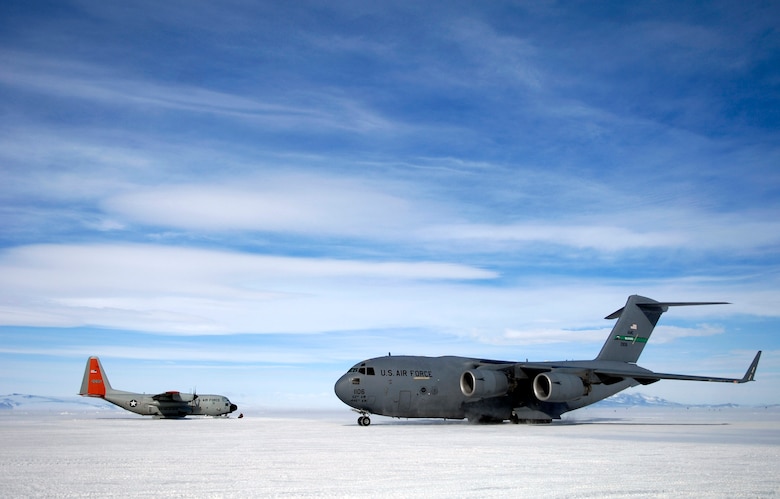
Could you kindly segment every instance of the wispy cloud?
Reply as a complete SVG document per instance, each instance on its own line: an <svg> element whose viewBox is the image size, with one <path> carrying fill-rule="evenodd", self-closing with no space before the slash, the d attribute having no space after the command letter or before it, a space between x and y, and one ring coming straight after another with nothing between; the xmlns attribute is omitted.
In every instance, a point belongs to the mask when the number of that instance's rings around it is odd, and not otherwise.
<svg viewBox="0 0 780 499"><path fill-rule="evenodd" d="M330 93L327 89L286 92L282 90L272 98L266 96L262 98L251 95L240 95L184 84L168 84L107 71L104 67L76 60L67 61L42 58L34 54L0 52L0 58L6 65L0 73L0 84L13 87L20 91L38 93L65 100L76 99L109 108L124 107L140 113L154 112L164 110L214 115L228 119L249 120L266 127L278 128L359 132L378 129L386 133L402 125L391 122L359 101L339 93Z"/></svg>

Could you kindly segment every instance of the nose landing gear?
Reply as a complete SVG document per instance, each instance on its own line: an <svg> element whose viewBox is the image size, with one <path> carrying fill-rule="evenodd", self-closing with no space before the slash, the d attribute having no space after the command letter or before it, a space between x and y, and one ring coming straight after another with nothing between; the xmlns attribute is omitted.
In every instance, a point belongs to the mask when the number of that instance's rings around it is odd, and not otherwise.
<svg viewBox="0 0 780 499"><path fill-rule="evenodd" d="M369 426L371 423L370 417L368 412L361 410L352 409L354 410L354 411L359 413L360 415L358 418L357 422L359 426Z"/></svg>

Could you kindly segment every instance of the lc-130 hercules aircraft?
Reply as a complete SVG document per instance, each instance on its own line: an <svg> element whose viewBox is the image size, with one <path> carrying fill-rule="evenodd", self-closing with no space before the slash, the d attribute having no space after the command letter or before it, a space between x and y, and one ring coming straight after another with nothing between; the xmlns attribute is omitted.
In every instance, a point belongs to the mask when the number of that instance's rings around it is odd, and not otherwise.
<svg viewBox="0 0 780 499"><path fill-rule="evenodd" d="M227 397L221 395L189 394L172 391L152 395L116 390L112 388L98 357L93 357L88 358L81 386L80 395L101 398L126 410L141 415L150 415L160 418L182 418L190 415L221 416L237 411L237 406L229 401Z"/></svg>
<svg viewBox="0 0 780 499"><path fill-rule="evenodd" d="M635 365L661 315L673 306L726 304L723 302L660 302L632 294L624 307L605 318L618 320L595 360L521 363L458 357L388 356L366 360L354 366L336 382L334 389L339 399L359 413L358 424L365 427L370 424L369 414L403 418L425 418L468 419L475 422L549 423L566 412L587 406L633 386L650 384L663 379L739 383L753 381L761 353L757 353L744 376L738 379L657 373Z"/></svg>

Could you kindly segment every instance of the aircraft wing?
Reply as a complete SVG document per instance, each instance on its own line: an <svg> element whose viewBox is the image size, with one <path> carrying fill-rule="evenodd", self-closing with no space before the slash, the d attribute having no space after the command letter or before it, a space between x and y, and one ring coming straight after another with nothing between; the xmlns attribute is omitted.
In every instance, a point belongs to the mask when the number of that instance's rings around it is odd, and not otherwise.
<svg viewBox="0 0 780 499"><path fill-rule="evenodd" d="M180 418L192 414L192 408L189 403L198 396L194 394L182 394L177 391L169 391L151 396L155 401L159 402L158 409L161 415L167 418Z"/></svg>
<svg viewBox="0 0 780 499"><path fill-rule="evenodd" d="M753 381L759 360L762 352L759 350L742 378L729 378L706 376L699 376L676 374L658 373L639 368L635 370L629 369L594 369L595 375L619 378L624 378L629 377L635 379L643 384L648 384L663 379L715 382L736 383L744 383Z"/></svg>
<svg viewBox="0 0 780 499"><path fill-rule="evenodd" d="M551 363L547 362L531 363L518 363L513 366L516 370L524 373L525 377L532 378L541 372L562 371L589 373L599 378L602 383L609 384L615 383L627 378L632 378L643 384L649 384L664 379L736 383L742 383L753 381L759 360L762 352L759 350L742 378L727 378L708 376L698 376L678 374L658 373L627 363L612 363L608 364L590 361L582 361Z"/></svg>
<svg viewBox="0 0 780 499"><path fill-rule="evenodd" d="M169 391L152 396L153 399L162 402L181 402L185 403L190 402L196 398L197 398L197 395L191 394L182 394L177 391Z"/></svg>

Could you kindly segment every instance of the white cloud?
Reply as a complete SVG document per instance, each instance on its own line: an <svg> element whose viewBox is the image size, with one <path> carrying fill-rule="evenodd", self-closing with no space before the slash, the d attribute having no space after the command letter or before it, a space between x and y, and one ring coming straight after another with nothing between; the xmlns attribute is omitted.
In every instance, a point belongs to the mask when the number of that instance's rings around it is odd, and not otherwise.
<svg viewBox="0 0 780 499"><path fill-rule="evenodd" d="M486 249L505 250L512 246L532 244L545 244L552 248L556 247L587 248L609 253L628 250L645 249L720 252L726 249L746 253L763 252L780 244L780 222L770 213L756 212L751 217L743 213L714 215L681 209L674 213L666 208L656 213L641 211L622 211L623 222L612 221L613 215L597 213L586 217L574 214L564 222L553 220L546 221L538 219L524 223L496 224L467 224L443 225L425 229L425 237L435 240L461 242L470 247L478 246Z"/></svg>
<svg viewBox="0 0 780 499"><path fill-rule="evenodd" d="M548 329L508 330L504 332L504 338L515 344L528 345L547 345L563 343L569 344L576 343L599 343L604 341L611 328L603 329L581 330Z"/></svg>
<svg viewBox="0 0 780 499"><path fill-rule="evenodd" d="M747 253L760 252L780 244L780 224L771 212L713 214L684 207L648 210L614 207L620 214L595 212L587 214L573 213L562 221L560 215L551 218L533 217L527 221L503 223L483 223L478 220L456 222L469 207L479 207L478 200L440 200L434 203L420 195L421 187L388 181L383 187L359 177L343 177L302 172L297 174L268 175L263 178L247 177L243 181L218 184L178 184L154 188L137 187L106 198L102 203L113 225L123 224L122 219L152 226L214 232L243 231L262 231L316 236L333 235L363 239L393 240L398 243L442 244L455 251L501 251L526 245L542 244L552 247L586 248L608 253L640 249L720 252L723 248Z"/></svg>
<svg viewBox="0 0 780 499"><path fill-rule="evenodd" d="M5 250L0 261L0 287L7 290L2 301L4 323L22 325L99 325L148 331L167 331L187 334L241 332L313 332L340 329L368 328L384 325L420 321L419 303L428 303L423 295L418 302L412 297L434 290L438 281L484 280L497 277L492 271L462 265L432 262L367 262L344 260L265 256L239 253L146 245L38 245Z"/></svg>
<svg viewBox="0 0 780 499"><path fill-rule="evenodd" d="M561 339L567 342L602 342L605 329L612 326L601 318L622 306L626 296L638 291L660 300L728 300L742 304L724 307L690 307L703 310L675 310L675 317L718 317L747 311L770 316L778 311L749 302L756 290L740 290L741 283L718 282L718 296L713 296L713 280L645 283L615 280L539 279L509 286L491 285L498 276L494 271L464 265L434 262L370 262L349 260L285 257L150 245L38 245L13 248L0 253L0 310L4 325L53 326L97 326L184 335L251 333L317 333L329 331L412 329L433 331L431 339L442 334L488 344L543 344ZM693 333L687 330L660 330L659 340L721 332L715 327L700 327Z"/></svg>
<svg viewBox="0 0 780 499"><path fill-rule="evenodd" d="M357 180L307 174L282 176L269 175L262 179L247 179L243 186L233 185L179 185L148 189L143 188L108 198L103 204L110 214L149 225L220 232L242 230L316 235L323 234L382 237L398 237L399 233L426 221L425 211L408 199L390 193Z"/></svg>
<svg viewBox="0 0 780 499"><path fill-rule="evenodd" d="M710 324L701 324L694 328L687 328L671 326L659 325L653 333L652 339L653 343L657 344L670 343L682 338L697 337L705 337L723 334L725 330L722 326Z"/></svg>
<svg viewBox="0 0 780 499"><path fill-rule="evenodd" d="M536 222L525 224L497 225L483 225L479 224L447 226L439 227L427 233L433 238L472 241L477 244L528 244L541 243L558 246L568 246L576 248L592 248L604 251L612 251L636 248L679 247L685 243L685 238L680 234L672 232L654 231L644 232L631 228L602 225L590 225L586 223L579 225L560 224L552 222L546 224Z"/></svg>

